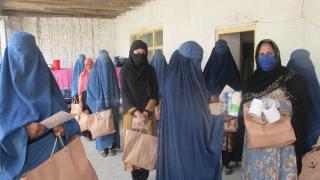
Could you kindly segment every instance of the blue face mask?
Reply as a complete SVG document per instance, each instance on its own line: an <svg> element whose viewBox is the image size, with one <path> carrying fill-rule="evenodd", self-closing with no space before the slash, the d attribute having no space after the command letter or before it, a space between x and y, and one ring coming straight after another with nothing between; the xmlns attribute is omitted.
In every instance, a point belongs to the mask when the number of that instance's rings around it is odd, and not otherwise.
<svg viewBox="0 0 320 180"><path fill-rule="evenodd" d="M266 55L262 55L258 57L258 63L260 68L264 71L268 71L272 70L277 63L276 59L275 59L274 55L268 54Z"/></svg>

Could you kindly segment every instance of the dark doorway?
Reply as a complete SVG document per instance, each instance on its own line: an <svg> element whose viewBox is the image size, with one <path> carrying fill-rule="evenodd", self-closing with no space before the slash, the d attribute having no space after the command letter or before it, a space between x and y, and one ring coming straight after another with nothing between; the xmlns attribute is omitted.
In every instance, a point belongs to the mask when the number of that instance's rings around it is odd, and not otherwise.
<svg viewBox="0 0 320 180"><path fill-rule="evenodd" d="M254 32L252 31L248 31L250 32L246 32L240 33L240 43L241 41L240 50L240 73L242 80L244 80L248 78L253 72L254 68Z"/></svg>
<svg viewBox="0 0 320 180"><path fill-rule="evenodd" d="M247 31L245 32L238 32L234 33L222 34L218 37L221 39L225 39L228 43L228 45L235 61L240 72L241 78L243 80L247 79L253 72L254 68L254 31Z"/></svg>

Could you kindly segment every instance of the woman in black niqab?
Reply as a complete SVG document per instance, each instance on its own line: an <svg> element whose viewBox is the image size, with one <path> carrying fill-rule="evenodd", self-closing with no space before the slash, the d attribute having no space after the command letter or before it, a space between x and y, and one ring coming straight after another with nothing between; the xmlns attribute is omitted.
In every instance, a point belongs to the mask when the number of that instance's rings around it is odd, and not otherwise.
<svg viewBox="0 0 320 180"><path fill-rule="evenodd" d="M121 93L123 105L124 117L123 125L124 127L124 135L127 129L132 129L133 118L136 117L139 121L139 123L150 124L148 128L147 132L156 137L156 122L154 114L155 107L158 103L158 89L156 75L154 68L148 63L147 57L148 53L147 44L140 40L137 40L132 43L129 54L129 58L124 65L121 70ZM131 171L133 180L146 180L149 175L149 171L138 167L136 167L129 163L125 163L125 170Z"/></svg>

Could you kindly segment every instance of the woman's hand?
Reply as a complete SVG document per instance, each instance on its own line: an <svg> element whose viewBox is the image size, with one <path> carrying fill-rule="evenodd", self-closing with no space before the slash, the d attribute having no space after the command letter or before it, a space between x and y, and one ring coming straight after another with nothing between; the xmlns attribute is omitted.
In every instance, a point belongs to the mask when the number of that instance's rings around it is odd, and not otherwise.
<svg viewBox="0 0 320 180"><path fill-rule="evenodd" d="M220 102L220 100L218 96L211 96L210 99L211 104L212 103L216 103Z"/></svg>
<svg viewBox="0 0 320 180"><path fill-rule="evenodd" d="M137 117L135 119L138 124L141 125L145 122L146 119L144 114L139 111L137 111L133 114Z"/></svg>
<svg viewBox="0 0 320 180"><path fill-rule="evenodd" d="M237 118L232 116L231 116L226 112L223 113L224 117L224 121L229 121Z"/></svg>
<svg viewBox="0 0 320 180"><path fill-rule="evenodd" d="M55 127L54 126L53 130L56 136L58 136L62 137L64 134L64 126L63 125L59 125Z"/></svg>
<svg viewBox="0 0 320 180"><path fill-rule="evenodd" d="M150 118L148 118L149 114L146 110L145 112L144 110L143 115L146 121L147 120Z"/></svg>
<svg viewBox="0 0 320 180"><path fill-rule="evenodd" d="M84 111L84 104L82 100L82 97L80 95L79 99L79 103L81 111Z"/></svg>
<svg viewBox="0 0 320 180"><path fill-rule="evenodd" d="M34 140L38 138L42 135L44 134L46 127L43 125L39 123L35 122L32 122L27 125L26 126L27 132L30 140Z"/></svg>

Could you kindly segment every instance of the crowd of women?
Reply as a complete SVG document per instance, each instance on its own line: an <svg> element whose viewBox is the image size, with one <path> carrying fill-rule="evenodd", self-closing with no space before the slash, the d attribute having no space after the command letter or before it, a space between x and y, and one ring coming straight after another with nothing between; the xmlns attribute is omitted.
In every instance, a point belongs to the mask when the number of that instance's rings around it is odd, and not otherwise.
<svg viewBox="0 0 320 180"><path fill-rule="evenodd" d="M222 169L225 165L227 175L231 173L230 161L241 162L241 179L297 179L301 171L303 155L310 151L317 142L320 132L320 87L309 52L303 49L292 51L287 67L282 65L279 48L274 41L267 39L260 41L256 48L255 57L256 69L249 78L243 81L226 41L221 39L217 41L203 72L201 68L203 57L203 48L193 40L185 42L171 54L169 65L161 51L156 51L149 65L147 44L140 40L134 41L130 48L129 57L121 69L120 80L120 90L114 66L107 50L101 50L95 61L80 54L75 65L72 86L73 103L80 103L81 110L91 113L112 109L115 132L96 139L96 148L103 157L114 155L120 147L119 121L120 97L122 98L123 124L123 132L133 129L133 124L144 126L137 131L158 137L156 172L156 180L222 180ZM51 147L57 136L61 136L67 144L74 135L80 134L79 125L75 119L49 130L42 125L41 121L59 111L67 111L67 107L60 91L32 35L24 32L17 32L10 36L0 68L0 180L17 179L22 175L38 166L50 157ZM281 116L279 121L288 123L278 123L282 131L278 132L277 137L270 133L256 132L252 126L252 118L248 112L248 108L253 101L271 99L278 102L277 108ZM226 84L236 91L242 91L242 98L238 117L231 117L225 112L220 110L220 96ZM124 170L130 171L134 180L148 180L149 171L124 161ZM237 119L238 127L237 132L224 132L224 122L229 118ZM156 118L156 110L160 106L160 119ZM277 126L271 126L270 131L276 131ZM53 150L57 151L62 148L58 146Z"/></svg>

